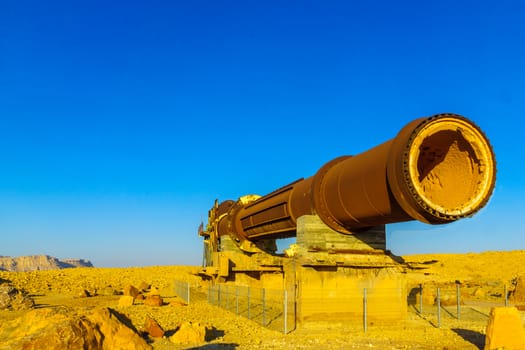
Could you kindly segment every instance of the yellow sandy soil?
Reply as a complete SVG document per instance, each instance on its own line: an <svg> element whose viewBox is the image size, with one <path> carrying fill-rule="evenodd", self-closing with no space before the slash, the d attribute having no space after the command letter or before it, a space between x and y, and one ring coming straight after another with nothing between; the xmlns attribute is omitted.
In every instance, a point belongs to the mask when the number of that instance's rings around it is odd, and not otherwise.
<svg viewBox="0 0 525 350"><path fill-rule="evenodd" d="M489 252L478 254L440 254L407 256L402 257L415 268L407 273L409 286L421 284L436 286L450 286L459 280L466 291L464 298L472 297L471 308L466 309L461 320L455 319L454 307L443 312L441 328L436 328L436 319L431 305L424 305L429 313L422 317L412 310L404 321L389 325L370 325L365 334L360 323L348 325L324 323L313 323L287 335L264 328L254 322L206 303L206 287L195 274L200 267L168 266L125 268L85 268L17 273L0 271L0 278L10 281L16 288L25 290L34 297L38 307L54 307L62 305L78 309L88 309L99 306L113 308L128 316L137 330L143 327L147 315L153 317L169 333L174 331L181 322L194 321L206 324L211 330L208 343L199 345L207 349L278 349L286 348L303 349L370 349L477 349L483 346L488 312L491 306L502 301L502 295L497 296L497 292L506 283L511 289L511 282L517 276L525 273L525 251ZM113 295L128 285L140 286L141 282L146 282L159 290L167 305L160 307L152 307L141 304L124 307L117 306L120 295ZM175 279L189 282L195 291L190 305L168 304L179 299L174 294L173 283ZM190 347L175 345L165 338L151 340L154 349L182 349ZM26 311L0 311L0 325L23 315ZM93 297L78 297L82 289L98 295Z"/></svg>

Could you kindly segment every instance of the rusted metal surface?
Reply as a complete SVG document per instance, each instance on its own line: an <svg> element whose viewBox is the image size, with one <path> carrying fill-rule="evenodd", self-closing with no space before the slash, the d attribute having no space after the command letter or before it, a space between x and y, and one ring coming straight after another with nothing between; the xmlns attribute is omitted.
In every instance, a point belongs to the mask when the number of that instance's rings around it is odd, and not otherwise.
<svg viewBox="0 0 525 350"><path fill-rule="evenodd" d="M364 231L374 226L411 220L417 220L432 224L442 224L473 215L487 203L495 186L496 171L495 158L488 140L480 129L472 122L462 116L451 114L439 114L431 117L416 119L405 126L396 137L359 155L339 157L322 166L314 176L291 183L263 197L253 196L241 197L235 204L231 201L215 206L215 215L211 215L207 230L218 236L230 235L241 249L248 250L251 243L261 240L295 236L297 218L303 215L318 215L325 224L340 233L347 234Z"/></svg>

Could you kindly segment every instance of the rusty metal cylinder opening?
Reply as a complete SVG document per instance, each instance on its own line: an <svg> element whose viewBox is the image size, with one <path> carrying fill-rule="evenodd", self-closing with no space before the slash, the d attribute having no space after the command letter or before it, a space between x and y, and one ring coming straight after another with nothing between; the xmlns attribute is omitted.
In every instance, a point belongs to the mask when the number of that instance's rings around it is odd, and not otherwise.
<svg viewBox="0 0 525 350"><path fill-rule="evenodd" d="M495 161L491 146L484 135L475 124L457 115L441 115L427 120L414 129L409 138L404 150L402 159L404 180L406 187L415 200L423 210L419 213L429 221L446 222L472 215L484 206L489 199L495 183Z"/></svg>
<svg viewBox="0 0 525 350"><path fill-rule="evenodd" d="M356 156L345 156L334 159L323 165L314 176L291 183L263 197L255 196L243 196L234 205L228 204L228 212L218 223L219 236L230 235L238 244L249 247L250 243L262 240L289 237L296 235L297 219L303 215L316 215L333 230L347 234L363 231L375 226L412 220L435 224L442 224L473 215L487 203L495 186L496 166L494 155L488 140L480 129L470 120L456 114L441 114L430 117L417 119L409 123L392 139Z"/></svg>

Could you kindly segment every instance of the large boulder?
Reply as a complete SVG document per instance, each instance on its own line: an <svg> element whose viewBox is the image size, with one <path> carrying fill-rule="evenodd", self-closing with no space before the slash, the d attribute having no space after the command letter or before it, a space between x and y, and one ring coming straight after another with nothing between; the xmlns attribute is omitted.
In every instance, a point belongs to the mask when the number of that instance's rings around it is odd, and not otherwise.
<svg viewBox="0 0 525 350"><path fill-rule="evenodd" d="M201 323L183 322L178 328L176 332L168 339L172 342L176 344L197 344L202 343L206 341L206 326L199 324Z"/></svg>
<svg viewBox="0 0 525 350"><path fill-rule="evenodd" d="M100 308L93 311L92 315L88 316L91 321L96 324L96 328L105 336L102 340L103 350L120 349L132 349L139 350L152 348L138 333L128 318L109 308Z"/></svg>
<svg viewBox="0 0 525 350"><path fill-rule="evenodd" d="M163 299L161 296L157 295L149 295L145 298L144 303L144 305L152 306L153 307L161 306L164 304Z"/></svg>
<svg viewBox="0 0 525 350"><path fill-rule="evenodd" d="M151 289L150 287L150 291L146 294L149 296L158 295L160 295L160 291L156 287L152 287Z"/></svg>
<svg viewBox="0 0 525 350"><path fill-rule="evenodd" d="M138 289L143 292L147 291L148 290L151 288L151 285L143 281L143 282L140 283Z"/></svg>
<svg viewBox="0 0 525 350"><path fill-rule="evenodd" d="M123 290L123 295L128 296L132 296L130 297L136 298L140 292L139 291L137 288L131 285L127 285Z"/></svg>
<svg viewBox="0 0 525 350"><path fill-rule="evenodd" d="M147 315L146 320L144 326L144 331L150 335L152 337L157 338L161 338L163 337L165 333L161 326L160 326L156 320L148 316Z"/></svg>
<svg viewBox="0 0 525 350"><path fill-rule="evenodd" d="M10 284L6 283L0 283L0 310L23 310L30 309L34 307L34 300L30 297L24 292L17 289Z"/></svg>
<svg viewBox="0 0 525 350"><path fill-rule="evenodd" d="M515 307L495 307L491 309L489 320L486 329L485 350L508 349L525 349L525 332L519 312Z"/></svg>
<svg viewBox="0 0 525 350"><path fill-rule="evenodd" d="M119 299L118 306L130 306L134 305L134 303L135 299L131 296L127 295L124 295Z"/></svg>
<svg viewBox="0 0 525 350"><path fill-rule="evenodd" d="M126 349L144 350L152 348L138 333L125 317L108 308L99 308L88 314L78 314L67 308L39 309L30 311L22 317L0 324L0 349L19 349L32 350L47 349L52 350L75 349L97 350Z"/></svg>

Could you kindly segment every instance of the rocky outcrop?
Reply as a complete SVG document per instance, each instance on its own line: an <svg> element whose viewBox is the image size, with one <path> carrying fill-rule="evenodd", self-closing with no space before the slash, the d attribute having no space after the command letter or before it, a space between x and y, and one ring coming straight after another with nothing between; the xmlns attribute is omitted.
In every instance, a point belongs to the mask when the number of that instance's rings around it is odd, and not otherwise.
<svg viewBox="0 0 525 350"><path fill-rule="evenodd" d="M61 264L62 268L82 267L93 267L93 265L89 260L81 259L74 259L71 258L67 259L59 260Z"/></svg>
<svg viewBox="0 0 525 350"><path fill-rule="evenodd" d="M30 297L23 291L17 289L8 283L2 283L0 279L0 310L23 310L30 309L34 307L34 300Z"/></svg>
<svg viewBox="0 0 525 350"><path fill-rule="evenodd" d="M68 268L79 267L93 267L92 263L88 260L80 259L66 259L62 260L46 255L36 255L32 256L10 257L0 256L0 270L19 272L23 272L41 270L51 270Z"/></svg>
<svg viewBox="0 0 525 350"><path fill-rule="evenodd" d="M28 350L47 349L53 350L72 349L104 350L117 349L128 349L143 350L152 348L138 333L129 320L124 316L109 308L100 308L86 314L78 314L67 308L45 308L30 311L23 316L14 320L0 324L0 349L24 349Z"/></svg>
<svg viewBox="0 0 525 350"><path fill-rule="evenodd" d="M511 293L511 300L516 303L525 303L525 275L521 275L517 277L516 277L514 281L513 282L514 286L514 290Z"/></svg>

